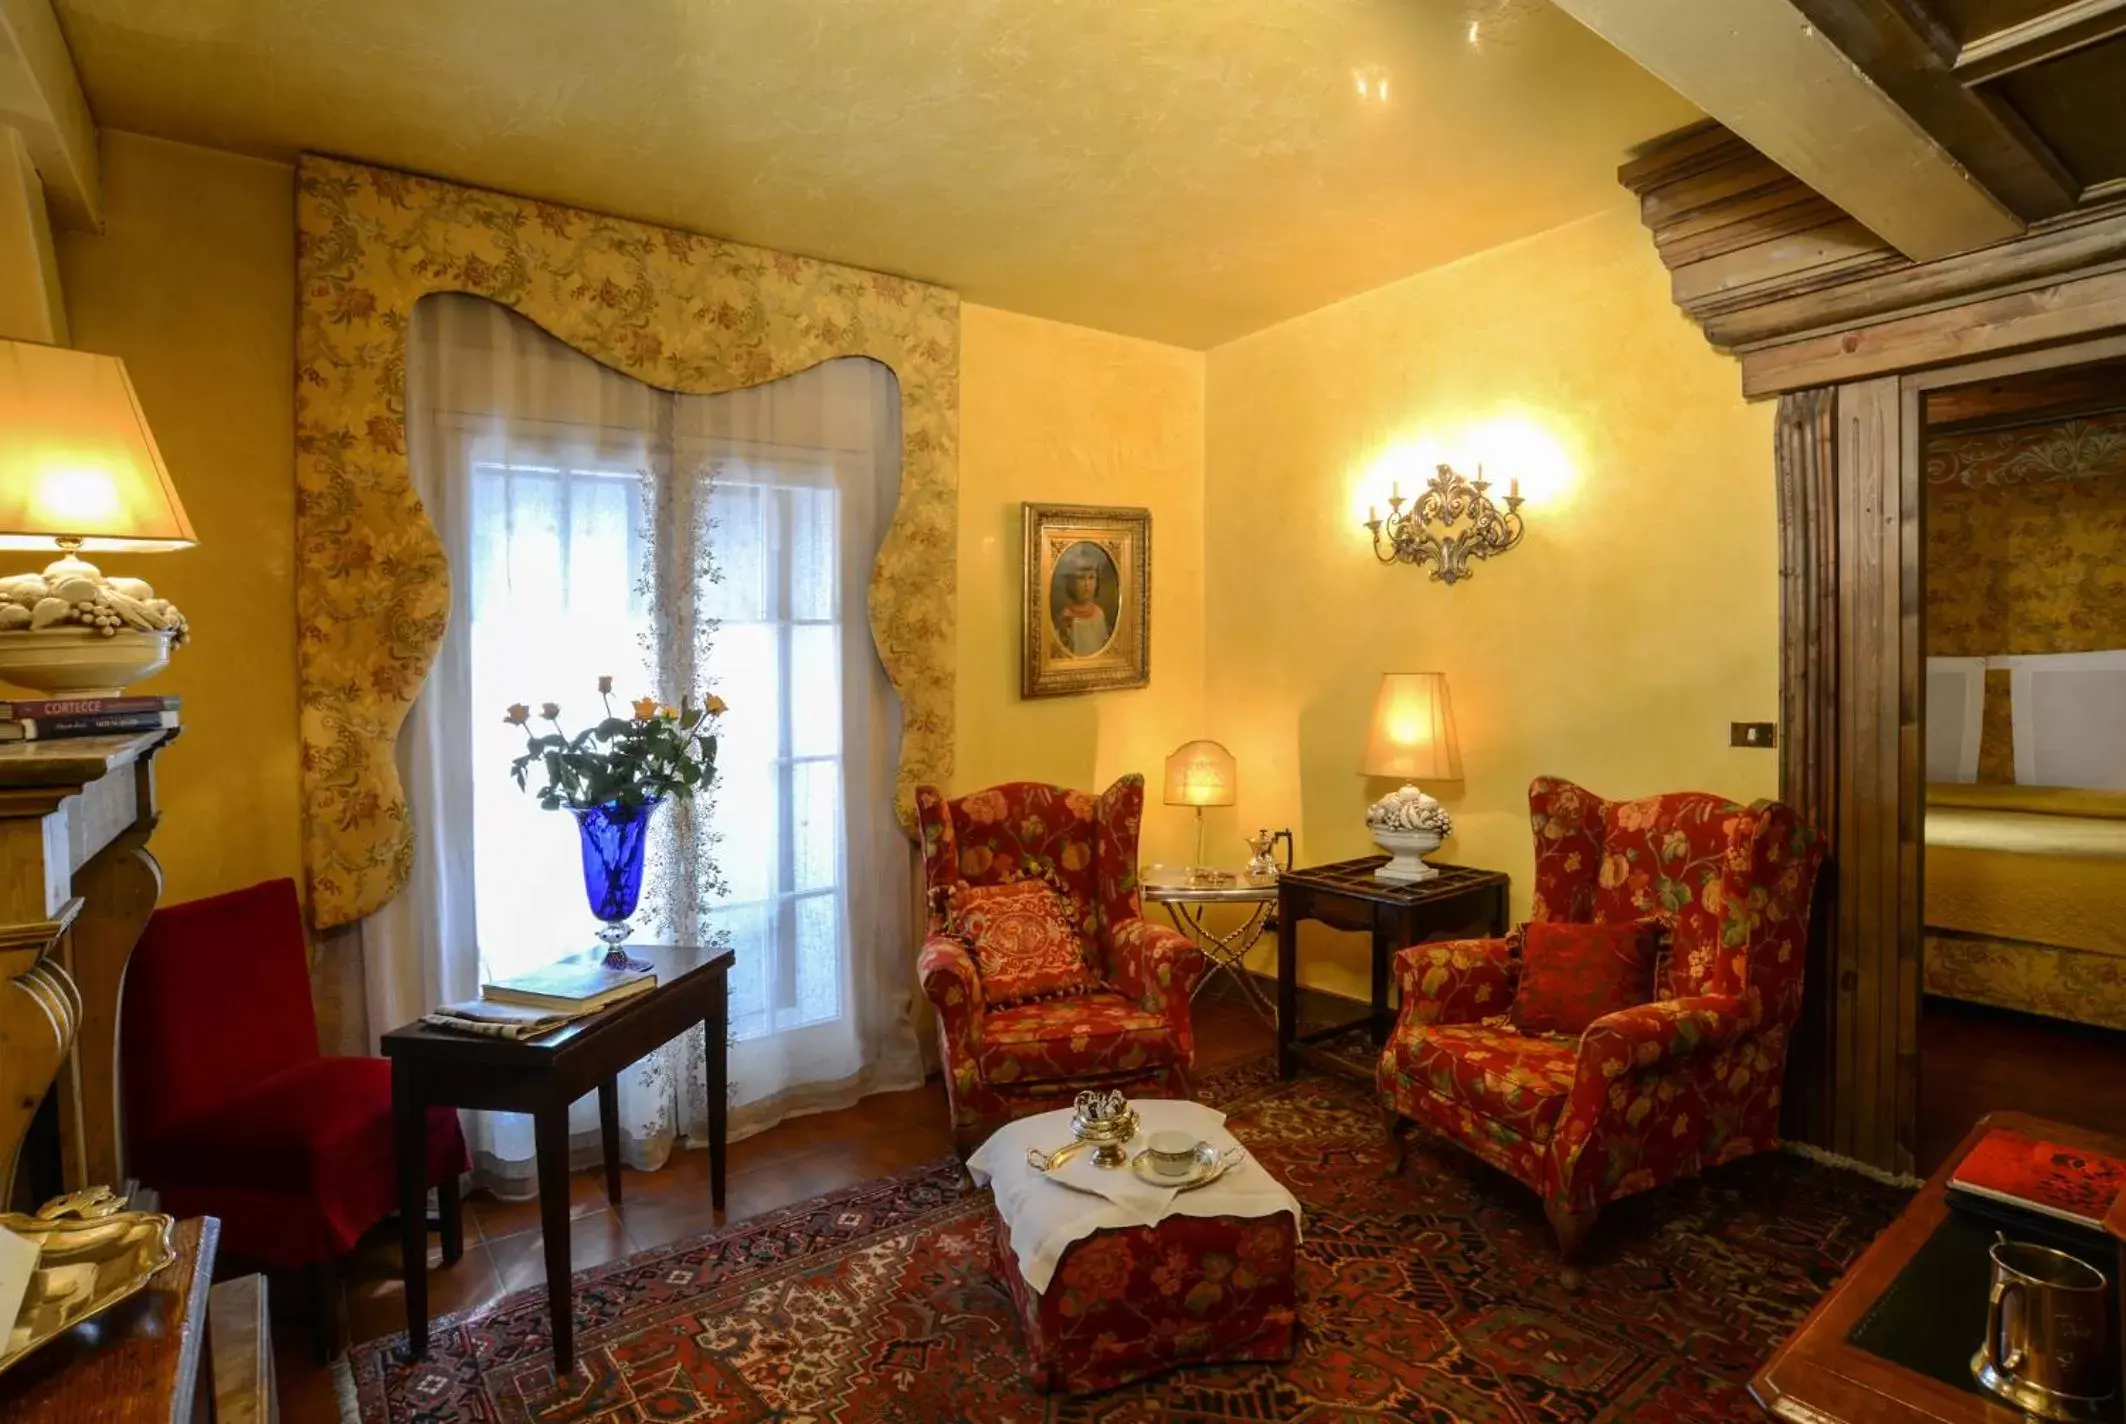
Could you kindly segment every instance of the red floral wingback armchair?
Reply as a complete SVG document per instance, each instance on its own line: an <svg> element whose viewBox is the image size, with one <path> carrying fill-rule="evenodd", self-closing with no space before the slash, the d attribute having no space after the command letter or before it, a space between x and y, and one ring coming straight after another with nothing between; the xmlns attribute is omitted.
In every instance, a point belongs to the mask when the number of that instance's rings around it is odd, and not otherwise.
<svg viewBox="0 0 2126 1424"><path fill-rule="evenodd" d="M1202 954L1186 936L1143 918L1138 894L1137 851L1144 791L1143 777L1132 773L1099 796L1038 783L1007 783L949 801L935 786L918 786L917 799L930 925L918 964L923 990L935 1009L956 1147L964 1157L1002 1122L1064 1105L1085 1088L1117 1088L1137 1096L1187 1097L1194 1046L1189 1010L1193 987L1203 971ZM1056 885L1105 985L1092 992L996 1007L985 1003L982 981L968 946L945 932L942 899L954 886L1000 886L1034 875Z"/></svg>
<svg viewBox="0 0 2126 1424"><path fill-rule="evenodd" d="M1520 1034L1506 1021L1521 971L1519 938L1430 943L1403 950L1395 962L1403 1000L1399 1022L1378 1063L1377 1082L1399 1166L1402 1119L1428 1125L1539 1192L1568 1259L1605 1203L1775 1145L1789 1036L1800 1013L1811 899L1823 849L1820 839L1780 802L1743 806L1696 792L1611 803L1562 780L1539 778L1529 788L1536 861L1532 919L1616 925L1657 918L1667 929L1667 950L1656 965L1655 1001L1598 1017L1577 1037Z"/></svg>

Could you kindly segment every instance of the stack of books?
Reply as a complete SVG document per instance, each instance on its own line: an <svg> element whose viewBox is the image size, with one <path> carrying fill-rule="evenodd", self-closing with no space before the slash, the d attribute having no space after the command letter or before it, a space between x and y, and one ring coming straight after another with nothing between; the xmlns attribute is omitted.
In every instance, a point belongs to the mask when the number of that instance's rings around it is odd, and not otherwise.
<svg viewBox="0 0 2126 1424"><path fill-rule="evenodd" d="M656 987L654 971L610 968L595 960L571 960L483 986L480 999L444 1005L423 1017L428 1025L449 1030L512 1039L534 1037Z"/></svg>
<svg viewBox="0 0 2126 1424"><path fill-rule="evenodd" d="M118 696L0 701L0 743L133 734L178 727L180 700L175 696Z"/></svg>

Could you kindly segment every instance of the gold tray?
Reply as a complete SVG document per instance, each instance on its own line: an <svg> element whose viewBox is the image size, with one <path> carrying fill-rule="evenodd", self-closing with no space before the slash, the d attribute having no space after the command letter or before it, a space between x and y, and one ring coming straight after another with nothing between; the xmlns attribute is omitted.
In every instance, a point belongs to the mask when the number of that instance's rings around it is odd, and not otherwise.
<svg viewBox="0 0 2126 1424"><path fill-rule="evenodd" d="M154 1275L178 1259L170 1238L175 1220L168 1215L110 1210L104 1202L88 1207L101 1215L71 1216L84 1208L64 1198L43 1208L38 1215L0 1214L0 1226L39 1245L40 1253L18 1316L0 1349L1 1372L47 1341L139 1292Z"/></svg>

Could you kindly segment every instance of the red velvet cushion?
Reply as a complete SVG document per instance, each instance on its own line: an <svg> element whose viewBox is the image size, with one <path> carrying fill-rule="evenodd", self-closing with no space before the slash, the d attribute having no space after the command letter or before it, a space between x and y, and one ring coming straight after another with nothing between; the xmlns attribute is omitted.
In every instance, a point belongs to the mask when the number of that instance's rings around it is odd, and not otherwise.
<svg viewBox="0 0 2126 1424"><path fill-rule="evenodd" d="M293 1266L341 1254L396 1207L395 1151L392 1138L390 1065L381 1058L315 1058L268 1077L213 1111L130 1143L131 1167L142 1180L160 1189L169 1208L222 1216L224 1249L270 1266ZM455 1111L435 1108L428 1114L426 1180L431 1184L468 1166Z"/></svg>
<svg viewBox="0 0 2126 1424"><path fill-rule="evenodd" d="M1523 927L1522 974L1508 1017L1516 1029L1526 1033L1581 1034L1596 1018L1652 1000L1658 922L1645 920L1622 924L1585 924L1533 921Z"/></svg>
<svg viewBox="0 0 2126 1424"><path fill-rule="evenodd" d="M1000 1006L1051 996L1086 993L1101 987L1062 896L1042 880L1028 879L1001 886L958 886L952 891L946 911L951 933L968 945L982 980L984 1001Z"/></svg>

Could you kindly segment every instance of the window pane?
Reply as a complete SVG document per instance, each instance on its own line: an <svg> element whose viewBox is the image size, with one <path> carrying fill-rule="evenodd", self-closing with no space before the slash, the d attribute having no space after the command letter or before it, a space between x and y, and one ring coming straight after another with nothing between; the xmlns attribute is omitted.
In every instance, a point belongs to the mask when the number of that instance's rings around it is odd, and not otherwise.
<svg viewBox="0 0 2126 1424"><path fill-rule="evenodd" d="M837 582L836 531L837 491L830 486L792 487L784 491L789 501L791 535L790 616L796 620L821 621L835 619Z"/></svg>
<svg viewBox="0 0 2126 1424"><path fill-rule="evenodd" d="M804 897L797 902L797 997L795 1023L808 1024L833 1019L839 1015L840 953L839 912L841 895L837 892Z"/></svg>
<svg viewBox="0 0 2126 1424"><path fill-rule="evenodd" d="M763 758L730 761L719 773L714 828L721 835L716 855L728 887L730 902L760 901L776 895L782 888L781 881L779 824L783 797L778 768Z"/></svg>
<svg viewBox="0 0 2126 1424"><path fill-rule="evenodd" d="M794 861L793 888L799 890L832 888L839 880L841 779L838 761L813 761L794 764L792 805Z"/></svg>
<svg viewBox="0 0 2126 1424"><path fill-rule="evenodd" d="M735 957L729 976L730 996L730 1025L734 1036L740 1040L761 1037L771 1030L772 999L769 992L774 955L774 935L777 913L775 906L750 905L719 910L713 918L713 927L728 934Z"/></svg>
<svg viewBox="0 0 2126 1424"><path fill-rule="evenodd" d="M784 738L778 630L774 624L727 623L717 630L709 659L709 681L730 704L721 721L720 757L728 755L736 762L767 763L781 754Z"/></svg>
<svg viewBox="0 0 2126 1424"><path fill-rule="evenodd" d="M832 624L800 624L791 626L791 751L794 756L834 756L840 751L841 718L839 628Z"/></svg>
<svg viewBox="0 0 2126 1424"><path fill-rule="evenodd" d="M771 616L774 607L770 491L758 485L725 483L714 486L709 505L715 522L711 545L720 580L701 591L700 606L709 617L729 621L758 621Z"/></svg>

